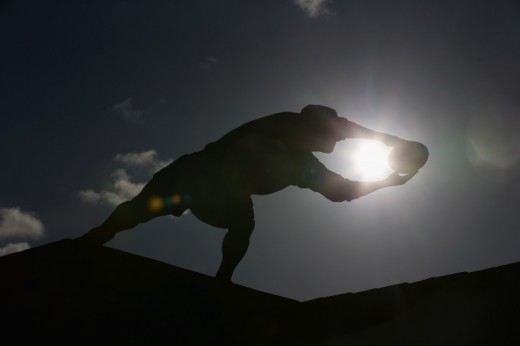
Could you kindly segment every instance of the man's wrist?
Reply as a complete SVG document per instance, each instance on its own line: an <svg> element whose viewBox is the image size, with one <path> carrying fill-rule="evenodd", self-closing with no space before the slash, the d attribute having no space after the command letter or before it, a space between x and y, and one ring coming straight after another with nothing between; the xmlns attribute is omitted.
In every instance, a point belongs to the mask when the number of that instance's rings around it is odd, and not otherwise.
<svg viewBox="0 0 520 346"><path fill-rule="evenodd" d="M391 135L386 134L384 141L384 144L388 146L396 146L401 140L399 137Z"/></svg>

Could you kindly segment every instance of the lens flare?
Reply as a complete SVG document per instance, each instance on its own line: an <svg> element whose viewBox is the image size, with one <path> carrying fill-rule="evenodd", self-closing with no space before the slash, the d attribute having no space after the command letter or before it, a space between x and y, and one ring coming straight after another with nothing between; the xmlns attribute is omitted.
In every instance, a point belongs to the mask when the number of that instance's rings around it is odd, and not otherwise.
<svg viewBox="0 0 520 346"><path fill-rule="evenodd" d="M171 200L174 205L179 205L181 202L181 196L179 194L175 194L173 195Z"/></svg>
<svg viewBox="0 0 520 346"><path fill-rule="evenodd" d="M163 209L164 205L164 201L161 197L155 196L151 198L148 203L148 207L151 212L158 212Z"/></svg>
<svg viewBox="0 0 520 346"><path fill-rule="evenodd" d="M468 125L467 142L468 157L471 164L476 167L480 167L484 166L497 168L506 169L515 165L520 161L520 122L514 111L509 112L485 113L477 114L472 117Z"/></svg>

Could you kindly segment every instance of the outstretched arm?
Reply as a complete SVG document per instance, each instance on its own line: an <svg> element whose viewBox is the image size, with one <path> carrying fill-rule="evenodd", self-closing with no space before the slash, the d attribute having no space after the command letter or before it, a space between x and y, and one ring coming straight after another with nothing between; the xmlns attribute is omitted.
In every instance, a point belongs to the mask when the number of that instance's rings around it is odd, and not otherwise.
<svg viewBox="0 0 520 346"><path fill-rule="evenodd" d="M395 146L401 141L403 141L399 137L380 132L375 131L364 127L348 120L344 118L339 118L341 128L341 132L344 138L354 138L369 139L378 140L382 142L388 146Z"/></svg>
<svg viewBox="0 0 520 346"><path fill-rule="evenodd" d="M383 180L371 182L365 182L353 181L346 179L335 173L331 172L323 178L321 183L314 188L311 189L320 193L328 199L335 202L350 201L361 197L386 187L402 185L412 178L416 173L411 173L403 176L396 173L393 173Z"/></svg>
<svg viewBox="0 0 520 346"><path fill-rule="evenodd" d="M306 125L314 130L318 129L324 124L324 119L329 120L325 122L328 126L328 131L331 131L335 136L337 141L338 140L349 138L371 139L380 141L389 146L398 146L402 140L398 137L366 128L351 121L343 117L339 117L336 111L331 108L319 105L307 105L301 112L302 115L307 121Z"/></svg>

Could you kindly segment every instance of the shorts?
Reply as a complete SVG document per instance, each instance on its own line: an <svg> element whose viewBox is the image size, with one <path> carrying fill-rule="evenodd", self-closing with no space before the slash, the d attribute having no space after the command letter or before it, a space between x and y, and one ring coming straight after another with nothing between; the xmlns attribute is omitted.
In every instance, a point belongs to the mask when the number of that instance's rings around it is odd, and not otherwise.
<svg viewBox="0 0 520 346"><path fill-rule="evenodd" d="M140 219L148 220L157 216L168 215L180 216L189 208L197 218L206 223L219 228L228 228L239 220L252 214L253 207L250 195L239 196L228 189L221 176L220 167L220 157L217 153L203 151L183 156L155 174L152 179L132 201L135 210L139 210Z"/></svg>

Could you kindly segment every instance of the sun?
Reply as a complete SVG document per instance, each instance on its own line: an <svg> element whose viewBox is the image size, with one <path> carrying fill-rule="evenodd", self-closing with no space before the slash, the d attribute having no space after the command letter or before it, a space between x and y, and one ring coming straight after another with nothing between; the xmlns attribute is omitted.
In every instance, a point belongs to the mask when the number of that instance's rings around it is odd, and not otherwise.
<svg viewBox="0 0 520 346"><path fill-rule="evenodd" d="M385 179L392 171L388 164L388 156L392 148L386 146L380 142L372 140L361 140L353 147L350 153L352 156L349 160L352 166L351 168L353 176L356 180L365 181L370 181Z"/></svg>
<svg viewBox="0 0 520 346"><path fill-rule="evenodd" d="M393 148L385 145L377 140L357 139L350 139L347 141L342 141L338 142L333 154L329 155L321 153L315 153L318 158L331 170L340 174L345 178L356 181L373 181L382 180L388 177L388 175L394 172L388 165L388 157Z"/></svg>

